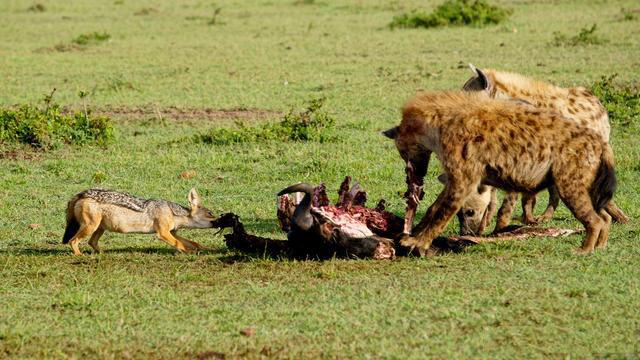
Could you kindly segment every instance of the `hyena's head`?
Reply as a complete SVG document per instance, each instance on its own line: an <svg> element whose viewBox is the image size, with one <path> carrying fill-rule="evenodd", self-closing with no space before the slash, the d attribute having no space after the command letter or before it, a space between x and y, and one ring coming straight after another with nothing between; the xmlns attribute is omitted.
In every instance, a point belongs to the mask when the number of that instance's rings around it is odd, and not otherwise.
<svg viewBox="0 0 640 360"><path fill-rule="evenodd" d="M216 218L211 211L202 205L202 202L200 197L193 187L188 194L188 199L190 208L189 219L189 227L194 228L210 228L214 226L214 222Z"/></svg>
<svg viewBox="0 0 640 360"><path fill-rule="evenodd" d="M496 189L482 184L468 196L463 205L457 214L460 227L460 235L479 235L483 232L490 222L494 212L496 199L495 195ZM448 181L446 174L441 174L437 179L444 184Z"/></svg>
<svg viewBox="0 0 640 360"><path fill-rule="evenodd" d="M382 132L383 135L392 140L393 140L402 159L406 162L411 162L415 168L421 167L425 162L425 158L428 158L430 152L428 152L416 138L418 136L417 131L411 132L404 130L403 133L400 126L396 126Z"/></svg>

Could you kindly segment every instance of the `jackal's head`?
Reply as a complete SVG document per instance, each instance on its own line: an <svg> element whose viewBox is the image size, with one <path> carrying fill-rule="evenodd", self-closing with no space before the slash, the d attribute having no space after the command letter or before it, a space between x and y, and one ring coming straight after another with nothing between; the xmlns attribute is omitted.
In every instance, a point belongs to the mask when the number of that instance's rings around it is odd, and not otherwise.
<svg viewBox="0 0 640 360"><path fill-rule="evenodd" d="M460 226L460 235L481 235L490 222L494 212L496 203L496 189L482 184L468 196L463 205L457 214ZM446 183L447 179L446 174L441 174L438 178L439 182Z"/></svg>
<svg viewBox="0 0 640 360"><path fill-rule="evenodd" d="M188 198L190 209L188 217L189 217L189 222L188 227L193 228L210 228L214 226L214 222L216 218L210 210L203 206L200 197L193 187L188 194Z"/></svg>

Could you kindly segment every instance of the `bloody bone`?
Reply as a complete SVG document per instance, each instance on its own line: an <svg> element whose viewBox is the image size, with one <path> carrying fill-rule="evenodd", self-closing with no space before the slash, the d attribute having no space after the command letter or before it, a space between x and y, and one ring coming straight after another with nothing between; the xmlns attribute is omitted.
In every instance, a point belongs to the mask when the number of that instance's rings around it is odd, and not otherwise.
<svg viewBox="0 0 640 360"><path fill-rule="evenodd" d="M423 179L417 175L414 167L411 162L407 162L406 169L406 176L407 190L404 195L407 204L406 208L404 221L403 234L410 235L411 233L413 222L418 206L424 195L423 186Z"/></svg>

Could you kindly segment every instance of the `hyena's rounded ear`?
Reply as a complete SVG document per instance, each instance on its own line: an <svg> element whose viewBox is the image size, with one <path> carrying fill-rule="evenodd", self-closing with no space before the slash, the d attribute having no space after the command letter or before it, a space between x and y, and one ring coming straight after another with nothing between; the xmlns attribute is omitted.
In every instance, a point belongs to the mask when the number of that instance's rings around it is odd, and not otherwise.
<svg viewBox="0 0 640 360"><path fill-rule="evenodd" d="M448 180L448 175L445 173L441 173L437 178L442 184L446 184Z"/></svg>
<svg viewBox="0 0 640 360"><path fill-rule="evenodd" d="M391 139L395 139L397 137L399 129L398 130L398 126L391 128L382 132L383 135Z"/></svg>
<svg viewBox="0 0 640 360"><path fill-rule="evenodd" d="M469 67L475 76L467 81L463 86L463 90L468 91L479 91L483 90L490 94L493 94L495 86L493 79L485 74L482 70L473 65L474 64L469 63Z"/></svg>
<svg viewBox="0 0 640 360"><path fill-rule="evenodd" d="M189 193L188 196L188 200L191 207L197 207L201 206L201 202L200 197L196 191L196 189L194 188L192 188Z"/></svg>

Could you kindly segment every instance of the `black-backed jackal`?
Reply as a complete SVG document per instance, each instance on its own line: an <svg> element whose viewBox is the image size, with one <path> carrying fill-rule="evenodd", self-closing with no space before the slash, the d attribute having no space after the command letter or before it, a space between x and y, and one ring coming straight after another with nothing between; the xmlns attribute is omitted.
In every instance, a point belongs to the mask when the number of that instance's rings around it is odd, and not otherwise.
<svg viewBox="0 0 640 360"><path fill-rule="evenodd" d="M211 228L216 219L210 210L202 206L201 199L194 188L188 193L189 208L164 200L143 199L125 193L108 190L96 189L90 189L75 195L68 203L66 215L67 224L63 238L63 244L69 243L75 255L82 255L78 244L84 239L90 236L89 244L96 252L100 252L98 241L105 230L122 233L154 233L163 241L183 252L194 250L203 249L202 245L177 235L177 230L181 228Z"/></svg>

